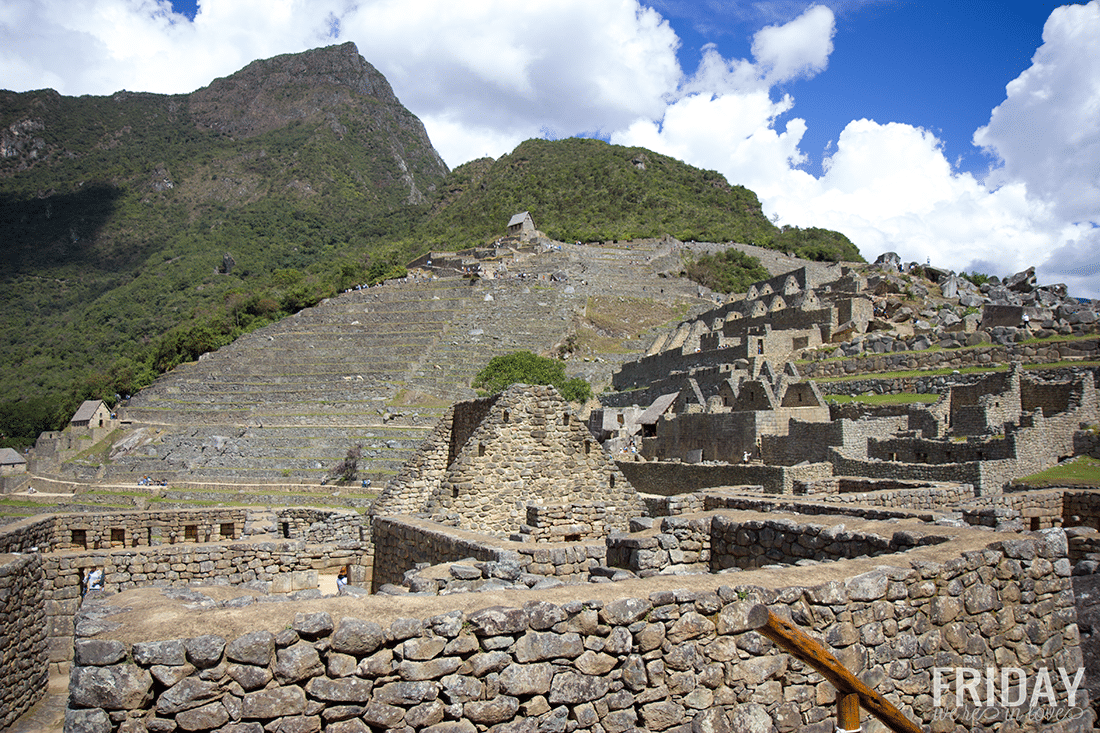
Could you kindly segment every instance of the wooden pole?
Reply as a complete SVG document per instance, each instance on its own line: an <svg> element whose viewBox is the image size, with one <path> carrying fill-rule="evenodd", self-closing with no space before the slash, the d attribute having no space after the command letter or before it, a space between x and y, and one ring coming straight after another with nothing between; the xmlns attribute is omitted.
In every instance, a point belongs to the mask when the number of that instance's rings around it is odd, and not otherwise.
<svg viewBox="0 0 1100 733"><path fill-rule="evenodd" d="M837 721L836 726L839 731L855 731L860 730L860 701L857 693L839 695L837 701Z"/></svg>
<svg viewBox="0 0 1100 733"><path fill-rule="evenodd" d="M820 643L789 622L774 615L764 607L767 612L767 623L755 629L787 652L812 667L834 686L841 696L857 695L860 705L896 733L921 733L921 728L908 719L891 703L878 693L868 687L848 670ZM853 730L859 727L857 722Z"/></svg>

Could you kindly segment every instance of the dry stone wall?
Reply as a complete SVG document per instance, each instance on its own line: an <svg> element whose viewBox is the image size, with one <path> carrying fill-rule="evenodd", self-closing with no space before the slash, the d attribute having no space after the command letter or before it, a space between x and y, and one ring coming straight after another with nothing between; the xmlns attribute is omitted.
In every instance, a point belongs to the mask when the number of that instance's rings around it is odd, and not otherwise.
<svg viewBox="0 0 1100 733"><path fill-rule="evenodd" d="M793 494L796 482L806 482L824 479L833 475L833 467L827 463L820 463L797 466L770 466L755 464L690 464L671 462L653 462L619 461L618 466L637 490L642 493L668 496L691 493L710 487L760 485L765 492L777 494Z"/></svg>
<svg viewBox="0 0 1100 733"><path fill-rule="evenodd" d="M504 564L515 569L513 580L522 579L528 587L547 577L563 580L587 581L590 569L604 564L606 549L603 539L566 543L513 542L454 529L422 519L406 517L375 517L372 529L375 549L373 587L376 591L386 585L401 585L405 580L406 573L420 565L431 565L470 559Z"/></svg>
<svg viewBox="0 0 1100 733"><path fill-rule="evenodd" d="M47 643L47 621L41 556L37 554L24 555L0 555L0 730L7 728L45 694L48 682Z"/></svg>
<svg viewBox="0 0 1100 733"><path fill-rule="evenodd" d="M966 712L953 709L957 680L949 675L941 708L934 705L932 676L961 667L1019 668L1033 680L1041 668L1050 676L1061 717L1042 728L1053 733L1087 730L1092 723L1085 692L1077 688L1072 695L1055 670L1061 666L1072 676L1083 666L1064 534L1057 530L1041 539L1006 540L940 563L921 561L807 587L768 589L747 585L695 591L662 590L612 601L530 602L463 613L439 607L438 615L397 620L385 627L366 619L320 611L298 614L287 629L253 631L237 638L221 637L213 627L206 636L127 643L106 638L78 639L66 730L130 731L135 730L315 731L361 733L376 729L437 733L625 733L641 728L651 731L832 731L835 690L817 674L751 630L749 603L766 603L771 612L799 624L830 647L842 663L923 726L948 731Z"/></svg>

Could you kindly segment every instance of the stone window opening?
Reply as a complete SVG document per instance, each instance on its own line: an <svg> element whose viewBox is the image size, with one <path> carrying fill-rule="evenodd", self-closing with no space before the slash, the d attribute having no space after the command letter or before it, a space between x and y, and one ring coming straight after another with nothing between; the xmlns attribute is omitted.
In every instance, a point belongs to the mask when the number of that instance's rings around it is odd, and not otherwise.
<svg viewBox="0 0 1100 733"><path fill-rule="evenodd" d="M563 413L563 426L569 426L570 422L570 417L569 413Z"/></svg>
<svg viewBox="0 0 1100 733"><path fill-rule="evenodd" d="M291 539L291 534L290 523L285 521L281 523L282 534L283 538Z"/></svg>
<svg viewBox="0 0 1100 733"><path fill-rule="evenodd" d="M121 528L111 528L111 539L110 541L111 547L125 547L125 529Z"/></svg>
<svg viewBox="0 0 1100 733"><path fill-rule="evenodd" d="M486 453L486 448L484 443L478 443L478 457L484 457Z"/></svg>
<svg viewBox="0 0 1100 733"><path fill-rule="evenodd" d="M584 444L584 453L585 455L589 455L591 451L591 441L585 439Z"/></svg>
<svg viewBox="0 0 1100 733"><path fill-rule="evenodd" d="M625 423L625 416L622 414L618 414L617 417L617 421L620 426L623 426Z"/></svg>
<svg viewBox="0 0 1100 733"><path fill-rule="evenodd" d="M502 419L504 423L508 423L510 420L510 411L506 410L504 410L502 414Z"/></svg>
<svg viewBox="0 0 1100 733"><path fill-rule="evenodd" d="M224 538L232 539L234 535L234 523L222 523L219 528L220 536Z"/></svg>
<svg viewBox="0 0 1100 733"><path fill-rule="evenodd" d="M609 475L609 488L614 489L615 487L615 476L613 473Z"/></svg>
<svg viewBox="0 0 1100 733"><path fill-rule="evenodd" d="M198 543L198 529L197 525L185 525L184 530L184 537L185 541Z"/></svg>
<svg viewBox="0 0 1100 733"><path fill-rule="evenodd" d="M452 497L453 499L457 499L459 495L459 490L457 486L453 486L452 489Z"/></svg>
<svg viewBox="0 0 1100 733"><path fill-rule="evenodd" d="M574 534L569 534L565 535L564 540L566 542L580 542L581 538L581 533L576 533Z"/></svg>
<svg viewBox="0 0 1100 733"><path fill-rule="evenodd" d="M87 535L85 529L73 529L71 532L71 544L82 549L87 549Z"/></svg>

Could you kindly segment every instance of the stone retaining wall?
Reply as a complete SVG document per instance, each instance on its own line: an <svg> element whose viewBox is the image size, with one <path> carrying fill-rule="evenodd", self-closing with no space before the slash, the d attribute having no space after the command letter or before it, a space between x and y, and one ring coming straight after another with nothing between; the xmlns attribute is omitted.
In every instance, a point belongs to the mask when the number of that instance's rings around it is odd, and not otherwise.
<svg viewBox="0 0 1100 733"><path fill-rule="evenodd" d="M1094 360L1100 358L1100 339L1092 338L1039 344L994 345L963 349L897 352L825 361L800 362L797 367L804 378L836 377L851 374L943 368L955 368L978 365L1007 364L1016 361L1031 363L1050 363L1070 359ZM805 355L815 359L829 359L829 354L824 351L812 352Z"/></svg>
<svg viewBox="0 0 1100 733"><path fill-rule="evenodd" d="M276 512L276 525L284 538L299 539L312 543L343 542L361 542L369 545L370 540L368 520L356 512L302 508L287 508Z"/></svg>
<svg viewBox="0 0 1100 733"><path fill-rule="evenodd" d="M138 547L165 544L205 542L236 539L241 536L247 516L247 509L202 509L117 512L87 512L50 515L39 519L25 520L5 527L0 536L0 552L25 552L35 548L43 552L71 549L107 549L113 547Z"/></svg>
<svg viewBox="0 0 1100 733"><path fill-rule="evenodd" d="M689 592L664 590L608 602L573 601L560 605L533 599L522 606L448 612L442 598L435 616L398 619L385 628L369 620L319 611L298 614L288 627L272 631L261 628L236 638L219 636L215 627L202 637L124 642L107 639L78 639L66 730L129 731L133 730L324 731L328 733L367 733L372 729L421 733L626 733L634 730L690 732L768 730L825 733L834 729L835 689L816 673L753 632L752 602L760 602L823 641L846 666L918 723L934 730L955 729L952 711L934 707L933 678L948 667L944 705L954 707L956 682L950 668L1021 668L1033 681L1041 668L1048 670L1057 703L1079 719L1043 727L1053 733L1088 729L1092 716L1081 688L1072 701L1056 670L1062 666L1072 678L1082 664L1064 532L1038 539L1007 540L939 563L920 561L809 587L770 589L744 585ZM947 728L933 720L946 712Z"/></svg>
<svg viewBox="0 0 1100 733"><path fill-rule="evenodd" d="M537 543L500 540L483 535L466 532L425 520L411 517L374 517L372 529L375 555L372 588L376 591L386 584L401 585L406 572L423 563L431 565L468 559L502 563L515 567L522 574L587 581L589 569L603 564L607 549L602 539L573 543Z"/></svg>
<svg viewBox="0 0 1100 733"><path fill-rule="evenodd" d="M609 514L607 505L602 502L575 502L567 504L550 504L546 505L530 504L526 507L526 524L520 528L521 541L546 542L575 542L584 539L603 538L610 530L608 526Z"/></svg>
<svg viewBox="0 0 1100 733"><path fill-rule="evenodd" d="M0 730L4 729L45 695L48 684L47 625L41 556L37 554L25 555L0 555Z"/></svg>
<svg viewBox="0 0 1100 733"><path fill-rule="evenodd" d="M731 569L745 570L771 566L875 556L903 551L916 546L945 542L948 537L900 532L889 538L877 534L847 530L844 525L826 526L783 519L740 519L718 514L694 515L662 519L658 530L629 535L616 535L608 538L608 566L627 569L641 577L683 571L716 573Z"/></svg>
<svg viewBox="0 0 1100 733"><path fill-rule="evenodd" d="M974 498L975 494L973 486L966 484L939 484L932 486L917 488L901 488L890 490L875 490L871 488L879 482L872 480L848 479L849 483L844 486L845 477L839 477L838 488L846 489L835 493L826 492L820 497L820 501L870 506L900 508L941 512L951 511L960 503ZM817 488L823 485L828 488L829 481L812 483L815 499L818 493ZM885 483L898 483L887 478Z"/></svg>
<svg viewBox="0 0 1100 733"><path fill-rule="evenodd" d="M187 585L194 582L223 583L229 585L253 584L264 592L285 593L318 588L318 570L353 565L370 565L369 547L353 542L311 545L296 541L283 542L238 542L229 544L170 545L43 556L46 604L50 639L50 661L60 663L71 659L75 617L86 589L86 576L93 569L103 570L104 588L111 591L158 585Z"/></svg>
<svg viewBox="0 0 1100 733"><path fill-rule="evenodd" d="M689 464L673 462L652 462L620 461L616 464L633 486L641 493L668 496L692 493L700 489L725 486L761 485L765 492L776 494L793 494L795 483L824 479L833 475L833 468L828 462L794 466L769 466L757 464Z"/></svg>

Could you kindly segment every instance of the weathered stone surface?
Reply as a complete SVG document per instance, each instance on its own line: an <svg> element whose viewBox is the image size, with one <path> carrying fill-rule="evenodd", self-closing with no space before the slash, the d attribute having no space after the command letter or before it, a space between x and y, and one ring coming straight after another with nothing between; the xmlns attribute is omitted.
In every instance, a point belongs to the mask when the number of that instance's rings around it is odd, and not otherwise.
<svg viewBox="0 0 1100 733"><path fill-rule="evenodd" d="M637 712L632 708L617 710L609 713L602 719L601 723L607 733L625 733L630 730L634 729L637 723ZM718 733L728 733L728 731L723 731Z"/></svg>
<svg viewBox="0 0 1100 733"><path fill-rule="evenodd" d="M472 701L465 703L463 708L464 716L476 724L485 724L490 725L512 719L519 710L519 702L515 697L500 695L491 700L483 701Z"/></svg>
<svg viewBox="0 0 1100 733"><path fill-rule="evenodd" d="M667 638L674 645L680 644L688 640L713 633L715 629L715 624L700 614L694 611L690 611L679 618L668 631Z"/></svg>
<svg viewBox="0 0 1100 733"><path fill-rule="evenodd" d="M402 722L405 713L403 709L397 706L378 702L371 702L366 705L363 713L361 717L368 724L375 727L386 728L395 728Z"/></svg>
<svg viewBox="0 0 1100 733"><path fill-rule="evenodd" d="M325 733L371 733L370 726L357 717L355 718L328 723L325 727Z"/></svg>
<svg viewBox="0 0 1100 733"><path fill-rule="evenodd" d="M476 728L473 723L467 720L462 720L458 721L446 721L426 728L420 733L476 733Z"/></svg>
<svg viewBox="0 0 1100 733"><path fill-rule="evenodd" d="M542 601L536 601L525 603L524 609L527 614L530 628L537 631L543 631L566 619L567 615L560 606Z"/></svg>
<svg viewBox="0 0 1100 733"><path fill-rule="evenodd" d="M202 669L214 667L221 662L223 654L226 648L226 640L222 637L210 634L189 639L184 642L185 651L187 660L197 668Z"/></svg>
<svg viewBox="0 0 1100 733"><path fill-rule="evenodd" d="M731 733L732 729L730 725L729 718L725 711L720 708L710 708L696 715L692 720L692 724L691 729L692 733Z"/></svg>
<svg viewBox="0 0 1100 733"><path fill-rule="evenodd" d="M462 659L455 657L446 657L423 662L415 662L407 661L397 664L396 672L405 680L424 680L437 679L455 672L463 665Z"/></svg>
<svg viewBox="0 0 1100 733"><path fill-rule="evenodd" d="M66 710L64 727L65 733L111 733L113 728L109 716L102 709L74 709L70 708Z"/></svg>
<svg viewBox="0 0 1100 733"><path fill-rule="evenodd" d="M383 642L385 638L382 627L375 623L353 618L343 618L331 638L333 651L352 655L361 656L373 653Z"/></svg>
<svg viewBox="0 0 1100 733"><path fill-rule="evenodd" d="M768 611L766 606L756 603L742 601L728 604L719 613L716 626L717 633L721 635L736 634L757 629L766 623Z"/></svg>
<svg viewBox="0 0 1100 733"><path fill-rule="evenodd" d="M203 706L180 712L175 717L176 722L180 729L187 731L211 730L225 724L229 719L229 715L221 702L214 702Z"/></svg>
<svg viewBox="0 0 1100 733"><path fill-rule="evenodd" d="M616 658L606 654L598 653L588 650L575 660L574 664L578 670L584 674L598 676L603 675L610 671L616 666L617 662Z"/></svg>
<svg viewBox="0 0 1100 733"><path fill-rule="evenodd" d="M663 701L650 703L642 707L641 713L645 729L649 731L662 731L679 724L684 718L685 710L683 706L671 701Z"/></svg>
<svg viewBox="0 0 1100 733"><path fill-rule="evenodd" d="M318 676L324 673L324 668L316 649L308 643L300 642L284 649L279 649L276 654L276 663L274 669L275 676L282 683L292 683Z"/></svg>
<svg viewBox="0 0 1100 733"><path fill-rule="evenodd" d="M568 704L574 704L591 701L601 697L607 693L609 688L609 683L607 679L565 671L556 674L552 681L549 699L551 705L563 703Z"/></svg>
<svg viewBox="0 0 1100 733"><path fill-rule="evenodd" d="M459 704L481 698L485 688L484 683L473 677L465 675L451 675L441 679L443 698L450 704Z"/></svg>
<svg viewBox="0 0 1100 733"><path fill-rule="evenodd" d="M273 679L273 674L267 667L239 664L228 664L226 670L227 674L247 691L255 690L263 687Z"/></svg>
<svg viewBox="0 0 1100 733"><path fill-rule="evenodd" d="M326 611L316 613L297 613L291 627L302 639L316 639L330 634L334 627L332 617Z"/></svg>
<svg viewBox="0 0 1100 733"><path fill-rule="evenodd" d="M221 696L222 692L217 683L192 677L187 677L161 694L158 699L156 708L158 713L162 715L168 715L173 714L202 705Z"/></svg>
<svg viewBox="0 0 1100 733"><path fill-rule="evenodd" d="M652 609L652 605L648 600L632 598L626 598L608 603L601 609L599 614L602 622L611 626L621 625L626 626L642 618Z"/></svg>
<svg viewBox="0 0 1100 733"><path fill-rule="evenodd" d="M404 660L423 661L432 659L439 655L447 646L447 639L440 637L422 637L405 641L401 646L401 653Z"/></svg>
<svg viewBox="0 0 1100 733"><path fill-rule="evenodd" d="M143 707L149 695L152 685L152 677L149 672L131 664L124 664L101 667L75 667L70 678L70 705L89 708L101 708L107 710L131 710Z"/></svg>
<svg viewBox="0 0 1100 733"><path fill-rule="evenodd" d="M174 686L184 679L195 673L196 669L194 665L188 664L181 666L177 666L155 665L150 668L150 672L155 680L162 685L167 688Z"/></svg>
<svg viewBox="0 0 1100 733"><path fill-rule="evenodd" d="M583 654L584 648L579 635L575 633L558 634L553 632L541 632L529 631L515 643L515 660L521 663L535 662L560 658L575 658Z"/></svg>
<svg viewBox="0 0 1100 733"><path fill-rule="evenodd" d="M885 597L889 584L889 576L884 572L876 570L850 578L846 583L849 600L855 602L866 602L878 600Z"/></svg>
<svg viewBox="0 0 1100 733"><path fill-rule="evenodd" d="M413 707L406 711L405 716L405 724L415 729L423 728L429 726L437 724L443 720L445 711L444 706L439 700L433 700Z"/></svg>
<svg viewBox="0 0 1100 733"><path fill-rule="evenodd" d="M496 672L505 668L512 660L511 655L499 651L497 652L490 652L472 655L467 661L470 668L470 674L476 677L480 677L492 672Z"/></svg>
<svg viewBox="0 0 1100 733"><path fill-rule="evenodd" d="M313 715L299 715L295 716L284 717L272 722L264 727L265 733L320 733L321 729L321 720L319 716Z"/></svg>
<svg viewBox="0 0 1100 733"><path fill-rule="evenodd" d="M358 665L356 670L356 674L363 677L378 677L387 675L391 673L393 665L393 654L391 650L387 649L383 649L363 659Z"/></svg>
<svg viewBox="0 0 1100 733"><path fill-rule="evenodd" d="M549 692L554 672L552 665L548 663L536 663L534 664L511 664L500 673L499 679L502 690L512 696L538 695Z"/></svg>
<svg viewBox="0 0 1100 733"><path fill-rule="evenodd" d="M967 613L976 614L1001 609L1001 603L994 588L988 585L979 583L972 586L963 592L963 601Z"/></svg>
<svg viewBox="0 0 1100 733"><path fill-rule="evenodd" d="M266 631L256 631L244 635L230 642L226 648L226 657L231 661L243 664L266 667L271 661L275 645L274 635Z"/></svg>
<svg viewBox="0 0 1100 733"><path fill-rule="evenodd" d="M522 609L506 608L498 606L479 610L469 615L467 620L476 635L481 636L495 636L520 633L528 629L528 620L527 613Z"/></svg>
<svg viewBox="0 0 1100 733"><path fill-rule="evenodd" d="M304 690L300 687L290 686L248 693L243 697L241 714L243 719L268 719L291 715L302 715L306 708L306 699Z"/></svg>
<svg viewBox="0 0 1100 733"><path fill-rule="evenodd" d="M310 697L329 702L351 702L362 703L369 699L373 685L371 681L353 677L332 680L322 677L316 677L309 680L305 688Z"/></svg>
<svg viewBox="0 0 1100 733"><path fill-rule="evenodd" d="M105 666L114 664L126 658L126 647L121 642L112 640L84 639L76 639L74 645L74 660L77 665L84 666Z"/></svg>
<svg viewBox="0 0 1100 733"><path fill-rule="evenodd" d="M403 705L411 705L435 699L438 695L439 687L437 683L425 681L394 682L375 689L374 700L382 704Z"/></svg>
<svg viewBox="0 0 1100 733"><path fill-rule="evenodd" d="M756 703L748 703L735 707L730 717L730 726L732 730L741 733L770 733L774 730L771 718L763 705Z"/></svg>
<svg viewBox="0 0 1100 733"><path fill-rule="evenodd" d="M183 665L187 662L183 640L169 640L167 641L141 642L133 644L132 651L134 662L143 666L150 666L154 664L167 665Z"/></svg>

